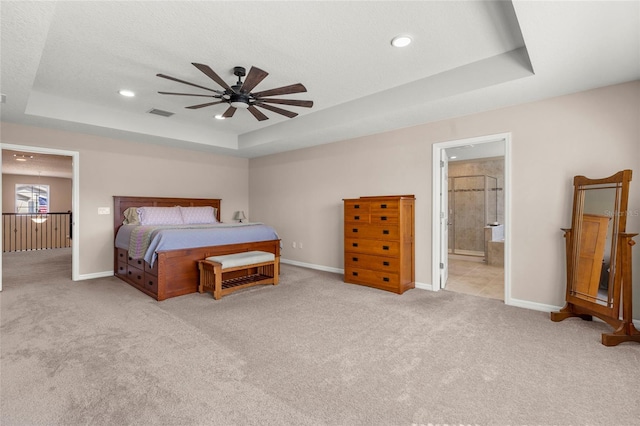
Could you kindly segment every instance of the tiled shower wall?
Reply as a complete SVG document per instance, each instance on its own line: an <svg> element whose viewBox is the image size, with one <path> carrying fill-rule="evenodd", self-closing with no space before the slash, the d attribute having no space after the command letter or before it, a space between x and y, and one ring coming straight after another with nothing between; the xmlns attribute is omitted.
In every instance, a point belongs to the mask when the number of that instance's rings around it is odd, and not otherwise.
<svg viewBox="0 0 640 426"><path fill-rule="evenodd" d="M504 223L504 157L456 162L449 162L448 174L449 178L449 221L451 225L449 231L449 250L456 252L484 254L484 227L490 222ZM456 186L454 191L452 178L466 176L483 176L483 174L497 179L489 179L488 193L490 217L485 221L485 177L478 177L459 179L455 179Z"/></svg>

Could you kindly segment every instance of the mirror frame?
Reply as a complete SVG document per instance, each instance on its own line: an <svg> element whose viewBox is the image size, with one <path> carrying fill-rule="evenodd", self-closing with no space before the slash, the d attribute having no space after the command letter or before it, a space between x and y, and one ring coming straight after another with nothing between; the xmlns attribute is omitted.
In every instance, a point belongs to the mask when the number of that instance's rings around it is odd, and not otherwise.
<svg viewBox="0 0 640 426"><path fill-rule="evenodd" d="M551 313L551 320L558 322L570 317L578 317L590 321L594 315L616 329L614 333L602 335L602 344L609 346L616 345L624 341L635 341L640 343L640 333L634 328L632 317L631 247L635 244L632 238L638 234L629 234L625 233L629 190L632 174L632 170L623 170L609 177L600 179L591 179L584 176L574 176L574 183L572 229L563 229L565 238L567 279L566 284L566 304L560 311ZM614 207L611 212L612 228L610 263L610 273L607 290L608 294L606 306L597 302L597 297L578 296L574 290L577 283L577 267L581 234L585 195L588 190L600 189L611 188L616 190ZM622 303L622 319L620 317Z"/></svg>

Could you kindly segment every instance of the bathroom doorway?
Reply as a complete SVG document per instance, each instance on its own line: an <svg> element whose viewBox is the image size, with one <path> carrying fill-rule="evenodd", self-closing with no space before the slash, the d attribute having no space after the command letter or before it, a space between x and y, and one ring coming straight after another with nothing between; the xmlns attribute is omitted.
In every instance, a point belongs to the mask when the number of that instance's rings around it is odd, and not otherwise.
<svg viewBox="0 0 640 426"><path fill-rule="evenodd" d="M509 303L509 259L508 252L509 242L508 185L510 173L509 164L509 147L510 135L504 134L434 144L434 157L445 161L434 162L434 166L447 167L446 173L434 173L434 264L434 290L442 289L498 299Z"/></svg>
<svg viewBox="0 0 640 426"><path fill-rule="evenodd" d="M446 150L449 157L448 210L449 237L448 242L448 278L445 289L451 291L504 300L504 156L471 158L475 154L459 155L457 151L473 149L465 146ZM465 158L457 161L461 157Z"/></svg>

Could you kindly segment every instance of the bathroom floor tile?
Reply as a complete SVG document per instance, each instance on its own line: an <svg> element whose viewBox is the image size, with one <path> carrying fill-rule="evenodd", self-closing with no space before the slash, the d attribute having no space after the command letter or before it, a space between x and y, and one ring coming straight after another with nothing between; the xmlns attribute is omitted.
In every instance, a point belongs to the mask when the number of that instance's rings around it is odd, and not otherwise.
<svg viewBox="0 0 640 426"><path fill-rule="evenodd" d="M476 258L471 257L467 259L457 256L448 258L448 279L445 289L451 291L497 299L504 300L504 268L500 266L487 265Z"/></svg>

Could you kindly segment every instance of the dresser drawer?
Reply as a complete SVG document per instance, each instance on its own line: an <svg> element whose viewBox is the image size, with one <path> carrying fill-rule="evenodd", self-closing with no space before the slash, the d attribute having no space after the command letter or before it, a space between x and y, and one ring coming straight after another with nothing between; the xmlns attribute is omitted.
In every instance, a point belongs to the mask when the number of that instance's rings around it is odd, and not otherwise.
<svg viewBox="0 0 640 426"><path fill-rule="evenodd" d="M144 271L142 270L129 265L128 267L127 274L127 278L133 282L137 285L142 286L144 281Z"/></svg>
<svg viewBox="0 0 640 426"><path fill-rule="evenodd" d="M386 257L355 253L346 253L344 262L346 270L348 268L371 269L369 270L386 271L392 273L400 273L400 260L396 257Z"/></svg>
<svg viewBox="0 0 640 426"><path fill-rule="evenodd" d="M389 212L372 213L370 217L370 221L372 225L383 225L387 224L396 225L399 223L399 215L397 211L387 211Z"/></svg>
<svg viewBox="0 0 640 426"><path fill-rule="evenodd" d="M128 266L128 265L126 262L118 261L117 266L116 274L123 276L127 276Z"/></svg>
<svg viewBox="0 0 640 426"><path fill-rule="evenodd" d="M144 259L134 259L130 257L127 257L127 260L128 264L132 266L141 270L144 270Z"/></svg>
<svg viewBox="0 0 640 426"><path fill-rule="evenodd" d="M397 213L399 209L399 205L400 205L398 200L380 200L378 201L371 201L371 205L370 209L372 214L383 214L386 212L395 212Z"/></svg>
<svg viewBox="0 0 640 426"><path fill-rule="evenodd" d="M127 253L128 253L127 250L119 248L116 249L116 254L117 262L122 262L127 263L128 258Z"/></svg>
<svg viewBox="0 0 640 426"><path fill-rule="evenodd" d="M345 252L351 252L369 254L387 256L397 256L400 251L400 243L397 241L385 241L361 239L349 238L345 238Z"/></svg>
<svg viewBox="0 0 640 426"><path fill-rule="evenodd" d="M399 274L389 273L381 271L375 271L349 267L345 269L345 282L350 283L370 285L378 288L397 292L399 288Z"/></svg>
<svg viewBox="0 0 640 426"><path fill-rule="evenodd" d="M155 276L149 274L145 274L144 279L144 288L148 291L152 292L153 294L157 295L158 289L158 278Z"/></svg>
<svg viewBox="0 0 640 426"><path fill-rule="evenodd" d="M158 275L158 269L159 261L157 258L152 268L145 260L144 263L144 270L146 275L150 274L156 276Z"/></svg>
<svg viewBox="0 0 640 426"><path fill-rule="evenodd" d="M349 224L344 226L345 234L345 238L364 238L369 239L392 240L398 240L400 236L400 231L397 224L389 224L386 226L376 226L360 224Z"/></svg>

